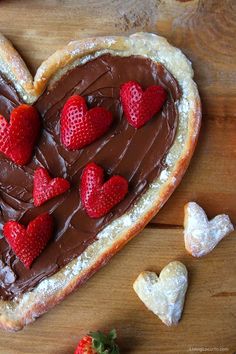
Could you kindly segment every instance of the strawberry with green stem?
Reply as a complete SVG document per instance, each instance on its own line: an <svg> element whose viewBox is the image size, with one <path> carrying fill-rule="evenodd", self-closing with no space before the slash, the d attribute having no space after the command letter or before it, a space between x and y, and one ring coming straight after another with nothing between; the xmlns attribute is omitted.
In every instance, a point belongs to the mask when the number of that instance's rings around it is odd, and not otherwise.
<svg viewBox="0 0 236 354"><path fill-rule="evenodd" d="M88 335L84 336L79 342L75 352L74 354L120 354L118 346L115 342L115 341L117 337L116 330L114 329L107 335L99 331L97 332L92 332Z"/></svg>

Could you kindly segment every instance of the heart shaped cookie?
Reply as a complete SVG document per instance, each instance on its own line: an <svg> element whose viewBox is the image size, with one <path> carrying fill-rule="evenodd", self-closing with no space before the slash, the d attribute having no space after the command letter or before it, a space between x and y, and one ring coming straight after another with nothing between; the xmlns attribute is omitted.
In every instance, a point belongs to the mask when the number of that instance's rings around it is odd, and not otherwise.
<svg viewBox="0 0 236 354"><path fill-rule="evenodd" d="M165 267L163 269L158 277L156 273L147 271L140 274L133 285L134 290L149 310L150 310L162 320L162 322L169 326L177 324L181 317L188 284L188 275L186 267L180 262L176 261L170 263Z"/></svg>
<svg viewBox="0 0 236 354"><path fill-rule="evenodd" d="M17 166L4 155L0 153L0 191L1 205L0 226L13 219L27 226L34 218L46 212L52 215L55 221L54 235L48 245L34 261L30 269L26 269L4 238L0 239L0 253L4 268L8 267L14 276L9 284L3 277L0 293L0 326L11 329L19 329L52 307L83 282L110 259L125 243L137 234L161 208L179 183L189 163L195 147L200 127L201 113L199 97L190 62L186 58L179 50L171 46L164 38L149 33L141 33L126 37L100 37L71 42L64 48L56 52L40 66L33 81L23 61L10 44L4 37L0 37L0 114L9 120L11 111L20 104L25 103L33 105L40 114L42 125L42 133L30 162L24 166ZM73 145L73 151L68 150L62 141L61 121L63 108L70 96L83 96L88 112L97 109L112 113L112 125L108 118L100 132L78 149ZM128 183L128 193L123 195L123 199L112 196L110 205L112 209L106 209L106 214L93 219L89 216L80 197L81 176L85 167L90 161L102 167L106 173L105 180L112 180L112 176L122 176ZM163 88L166 93L165 99L159 107L159 111L152 111L153 116L137 129L129 124L120 97L120 89L124 83L136 81L144 91L153 86ZM49 176L66 179L70 184L70 189L39 206L34 205L33 195L34 173L39 168L47 169ZM102 192L102 203L107 200ZM78 125L69 125L74 129L78 129ZM95 128L93 123L89 132ZM84 138L80 133L79 139Z"/></svg>
<svg viewBox="0 0 236 354"><path fill-rule="evenodd" d="M184 237L186 250L190 253L195 257L200 257L205 255L212 251L221 240L230 233L234 231L234 227L231 222L227 215L219 215L209 221L205 212L198 204L194 202L190 202L185 205L184 232Z"/></svg>

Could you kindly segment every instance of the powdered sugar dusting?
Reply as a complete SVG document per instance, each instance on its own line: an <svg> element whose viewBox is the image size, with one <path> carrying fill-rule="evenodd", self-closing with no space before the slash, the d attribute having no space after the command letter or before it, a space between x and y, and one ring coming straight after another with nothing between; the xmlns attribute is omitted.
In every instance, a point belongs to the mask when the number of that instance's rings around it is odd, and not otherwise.
<svg viewBox="0 0 236 354"><path fill-rule="evenodd" d="M228 216L223 214L217 216L213 219L209 221L205 212L198 204L194 202L189 202L185 207L184 236L186 249L195 257L200 257L212 251L216 246L225 236L234 231L234 227L231 222Z"/></svg>
<svg viewBox="0 0 236 354"><path fill-rule="evenodd" d="M160 175L160 179L162 183L163 182L167 181L168 177L168 175L169 175L167 170L163 170Z"/></svg>
<svg viewBox="0 0 236 354"><path fill-rule="evenodd" d="M180 262L175 261L168 264L161 272L159 278L155 273L147 271L141 273L133 284L133 288L143 303L156 315L168 326L177 324L181 317L188 283L188 275L186 267Z"/></svg>
<svg viewBox="0 0 236 354"><path fill-rule="evenodd" d="M20 55L14 49L11 44L4 36L0 34L0 70L10 81L14 83L15 88L24 99L26 103L32 103L36 98L33 87L33 79Z"/></svg>

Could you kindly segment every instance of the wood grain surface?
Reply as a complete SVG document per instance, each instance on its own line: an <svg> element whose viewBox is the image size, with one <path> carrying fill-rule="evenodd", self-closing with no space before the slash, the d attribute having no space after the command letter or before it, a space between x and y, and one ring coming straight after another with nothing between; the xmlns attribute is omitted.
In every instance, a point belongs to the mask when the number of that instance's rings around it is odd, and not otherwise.
<svg viewBox="0 0 236 354"><path fill-rule="evenodd" d="M1 354L66 354L73 353L73 349L83 334L90 330L117 328L121 353L144 354L171 353L176 354L191 353L191 349L204 348L220 348L212 353L217 353L225 347L224 353L234 353L236 346L235 330L236 326L236 283L231 280L235 278L236 261L235 252L235 233L224 240L219 247L206 257L202 259L194 259L186 253L184 248L182 230L178 228L174 229L152 229L148 228L132 241L104 268L93 277L78 291L69 297L65 301L22 331L15 334L9 334L1 333L0 339L1 347ZM159 319L146 309L132 289L132 284L141 271L148 270L159 272L168 263L173 260L180 260L187 266L189 273L189 285L182 319L178 326L170 328L166 327Z"/></svg>
<svg viewBox="0 0 236 354"><path fill-rule="evenodd" d="M77 292L54 309L18 334L0 333L0 354L72 354L79 337L91 330L117 328L122 353L144 353L142 354L203 352L220 353L236 353L236 248L235 233L226 238L211 254L198 261L185 253L183 241L183 206L187 201L194 200L200 203L211 217L219 213L227 212L236 224L236 39L236 0L230 0L87 0L1 0L0 5L0 31L10 39L26 61L33 74L40 63L56 50L71 40L89 36L98 35L133 33L139 31L151 31L164 36L174 45L181 48L193 63L195 78L198 83L203 106L203 124L198 146L190 166L180 186L146 230L135 239L102 270ZM141 270L152 270L159 272L169 261L178 259L184 262L189 270L190 282L182 320L177 327L167 328L152 313L148 312L132 290L132 283Z"/></svg>

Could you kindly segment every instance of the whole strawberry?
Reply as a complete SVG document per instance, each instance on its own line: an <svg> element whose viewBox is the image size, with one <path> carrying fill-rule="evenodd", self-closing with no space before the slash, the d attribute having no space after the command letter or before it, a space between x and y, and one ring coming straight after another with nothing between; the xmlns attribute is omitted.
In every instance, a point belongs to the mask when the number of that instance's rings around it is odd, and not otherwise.
<svg viewBox="0 0 236 354"><path fill-rule="evenodd" d="M30 268L31 265L35 258L38 257L47 244L52 235L53 229L53 220L52 216L46 213L40 215L30 222L26 228L18 222L14 221L9 221L5 224L3 229L3 233L9 244L18 258L19 258L26 268Z"/></svg>
<svg viewBox="0 0 236 354"><path fill-rule="evenodd" d="M155 114L159 112L163 105L166 99L167 95L165 89L161 86L155 86L157 85L149 86L144 92L138 83L134 81L129 81L122 85L120 91L120 95L123 108L126 118L131 126L135 128L140 128L150 120Z"/></svg>
<svg viewBox="0 0 236 354"><path fill-rule="evenodd" d="M75 150L80 149L87 145L91 143L103 135L109 128L112 122L112 115L109 111L102 107L96 107L92 109L88 110L85 99L78 95L76 95L69 98L65 104L62 110L61 114L60 127L61 141L64 146L69 150Z"/></svg>
<svg viewBox="0 0 236 354"><path fill-rule="evenodd" d="M97 218L101 217L105 215L116 205L123 199L128 192L128 182L124 177L116 175L112 177L104 183L104 172L103 168L94 163L90 163L84 168L81 179L80 192L82 203L85 208L88 215L92 218Z"/></svg>
<svg viewBox="0 0 236 354"><path fill-rule="evenodd" d="M88 335L87 335L80 340L74 354L119 354L119 350L118 346L115 342L116 337L117 339L116 330L114 329L107 335L106 335L99 331L97 332L93 332Z"/></svg>
<svg viewBox="0 0 236 354"><path fill-rule="evenodd" d="M34 107L24 104L14 109L11 114L9 124L3 116L0 116L0 152L1 152L14 162L19 165L24 165L28 163L32 157L34 147L40 132L40 119L37 111Z"/></svg>

